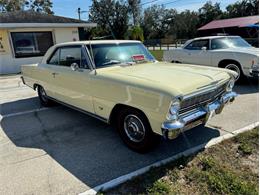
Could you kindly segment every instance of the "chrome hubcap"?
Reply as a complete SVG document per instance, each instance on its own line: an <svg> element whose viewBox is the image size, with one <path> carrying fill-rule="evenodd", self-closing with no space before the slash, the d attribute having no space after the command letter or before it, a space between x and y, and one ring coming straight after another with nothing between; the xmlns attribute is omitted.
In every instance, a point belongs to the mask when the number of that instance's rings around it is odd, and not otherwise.
<svg viewBox="0 0 260 195"><path fill-rule="evenodd" d="M145 135L145 130L144 126L142 122L137 116L133 115L127 115L124 120L124 129L126 134L131 141L136 142L140 142L144 139Z"/></svg>
<svg viewBox="0 0 260 195"><path fill-rule="evenodd" d="M235 76L235 80L236 82L239 78L241 73L239 67L237 65L233 64L230 64L225 67L225 68L236 72L238 74L236 78Z"/></svg>

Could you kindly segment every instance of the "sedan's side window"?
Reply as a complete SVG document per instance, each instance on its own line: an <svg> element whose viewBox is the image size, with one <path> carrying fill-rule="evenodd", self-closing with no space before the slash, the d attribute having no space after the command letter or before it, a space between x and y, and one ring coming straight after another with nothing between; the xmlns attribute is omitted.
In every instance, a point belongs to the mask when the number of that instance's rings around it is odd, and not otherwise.
<svg viewBox="0 0 260 195"><path fill-rule="evenodd" d="M88 59L86 54L84 52L84 48L83 50L82 46L69 46L64 47L61 47L57 49L56 50L52 55L50 59L46 62L51 65L55 65L69 67L74 63L76 63L77 64L79 68L85 69L89 69L89 66L88 66L90 63L89 59Z"/></svg>
<svg viewBox="0 0 260 195"><path fill-rule="evenodd" d="M229 47L223 42L223 39L212 39L211 42L211 48L212 50L219 49L225 49Z"/></svg>
<svg viewBox="0 0 260 195"><path fill-rule="evenodd" d="M49 59L47 63L53 65L58 65L59 63L59 54L60 50L58 49L57 49L50 59Z"/></svg>
<svg viewBox="0 0 260 195"><path fill-rule="evenodd" d="M204 47L207 47L205 48L209 49L209 40L205 40L207 39L203 40L197 40L193 41L185 47L185 49L192 50L200 50Z"/></svg>
<svg viewBox="0 0 260 195"><path fill-rule="evenodd" d="M88 63L89 65L89 61L90 60L86 59L86 54L85 56L84 51L82 47L80 45L79 47L75 46L76 47L65 47L60 49L60 52L59 65L64 66L70 66L74 63L75 63L80 67L78 68L87 69L89 68Z"/></svg>
<svg viewBox="0 0 260 195"><path fill-rule="evenodd" d="M64 47L60 49L60 56L59 65L64 66L70 67L72 65L70 64L76 63L80 68L81 62L81 47Z"/></svg>
<svg viewBox="0 0 260 195"><path fill-rule="evenodd" d="M82 48L81 53L81 59L80 68L89 69L88 63L89 64L90 64L89 60L86 58L86 54L84 52Z"/></svg>

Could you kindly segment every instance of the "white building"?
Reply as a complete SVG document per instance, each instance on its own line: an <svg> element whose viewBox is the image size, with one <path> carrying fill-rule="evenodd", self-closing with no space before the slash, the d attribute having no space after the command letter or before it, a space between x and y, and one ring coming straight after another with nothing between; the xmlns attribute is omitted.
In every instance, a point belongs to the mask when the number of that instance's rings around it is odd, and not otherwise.
<svg viewBox="0 0 260 195"><path fill-rule="evenodd" d="M43 55L44 55L48 48L57 43L82 40L84 36L82 33L87 28L91 28L97 25L94 23L89 23L74 19L51 15L28 11L17 11L19 12L0 13L0 74L19 73L21 65L28 64L37 63L41 61Z"/></svg>

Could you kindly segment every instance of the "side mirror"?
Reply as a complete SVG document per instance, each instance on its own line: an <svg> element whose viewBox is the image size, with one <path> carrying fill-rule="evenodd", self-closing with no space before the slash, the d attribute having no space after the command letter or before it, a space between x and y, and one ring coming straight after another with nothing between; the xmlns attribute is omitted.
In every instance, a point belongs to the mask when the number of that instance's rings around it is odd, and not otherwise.
<svg viewBox="0 0 260 195"><path fill-rule="evenodd" d="M203 51L207 51L207 46L206 48L205 46L200 49Z"/></svg>
<svg viewBox="0 0 260 195"><path fill-rule="evenodd" d="M72 63L71 66L70 66L73 71L77 71L79 69L79 65L76 63Z"/></svg>

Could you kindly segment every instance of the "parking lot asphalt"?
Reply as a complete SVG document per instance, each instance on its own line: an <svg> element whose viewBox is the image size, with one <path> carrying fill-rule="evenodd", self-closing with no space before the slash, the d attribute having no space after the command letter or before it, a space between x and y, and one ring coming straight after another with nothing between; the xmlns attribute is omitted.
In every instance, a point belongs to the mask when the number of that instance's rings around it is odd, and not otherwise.
<svg viewBox="0 0 260 195"><path fill-rule="evenodd" d="M250 80L245 84L236 86L234 90L240 94L234 103L225 108L222 114L214 117L207 125L207 127L198 127L184 133L174 140L168 141L162 140L159 146L153 151L147 154L138 154L128 149L122 142L113 128L99 121L79 112L60 105L46 109L41 107L35 92L31 89L23 85L20 81L19 76L14 76L10 77L0 77L0 168L0 194L77 194L148 165L171 156L198 145L206 143L216 137L243 127L258 121L258 99L259 93L257 81Z"/></svg>

